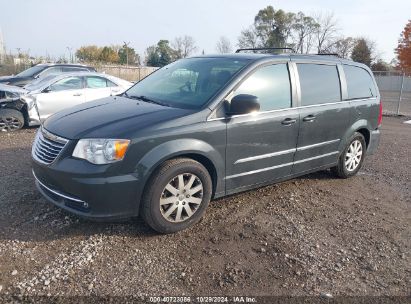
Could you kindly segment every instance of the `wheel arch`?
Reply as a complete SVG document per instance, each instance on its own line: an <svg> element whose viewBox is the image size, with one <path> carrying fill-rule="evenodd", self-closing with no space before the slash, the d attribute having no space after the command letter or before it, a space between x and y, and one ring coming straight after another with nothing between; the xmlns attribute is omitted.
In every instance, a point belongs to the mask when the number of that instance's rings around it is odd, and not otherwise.
<svg viewBox="0 0 411 304"><path fill-rule="evenodd" d="M213 188L212 196L225 190L224 180L223 178L225 167L223 157L209 144L203 141L195 139L177 139L162 144L149 151L138 163L136 171L142 184L142 190L141 195L143 195L148 181L155 171L166 161L177 158L189 158L198 162L204 166L210 175L212 180Z"/></svg>
<svg viewBox="0 0 411 304"><path fill-rule="evenodd" d="M340 142L339 149L340 154L344 149L347 143L347 141L355 132L359 132L360 133L364 136L366 143L367 149L370 142L370 131L371 127L370 123L366 120L365 119L362 119L358 120L349 127L344 134L344 135Z"/></svg>

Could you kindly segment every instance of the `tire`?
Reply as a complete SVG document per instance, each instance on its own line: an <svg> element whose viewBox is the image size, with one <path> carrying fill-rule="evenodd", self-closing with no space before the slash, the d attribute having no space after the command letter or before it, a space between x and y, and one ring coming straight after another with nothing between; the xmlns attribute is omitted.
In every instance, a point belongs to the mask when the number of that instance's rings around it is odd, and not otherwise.
<svg viewBox="0 0 411 304"><path fill-rule="evenodd" d="M348 178L356 175L361 168L366 154L366 144L364 136L360 132L356 132L348 139L348 143L339 158L337 166L331 168L331 171L337 176L341 178Z"/></svg>
<svg viewBox="0 0 411 304"><path fill-rule="evenodd" d="M7 132L11 132L16 131L24 127L24 117L22 113L17 110L11 109L1 109L0 112L0 131Z"/></svg>
<svg viewBox="0 0 411 304"><path fill-rule="evenodd" d="M191 159L185 158L179 158L164 162L154 173L148 182L143 195L141 210L142 217L147 224L156 231L163 234L172 233L183 230L196 224L203 216L211 198L212 192L212 180L206 168L199 163Z"/></svg>

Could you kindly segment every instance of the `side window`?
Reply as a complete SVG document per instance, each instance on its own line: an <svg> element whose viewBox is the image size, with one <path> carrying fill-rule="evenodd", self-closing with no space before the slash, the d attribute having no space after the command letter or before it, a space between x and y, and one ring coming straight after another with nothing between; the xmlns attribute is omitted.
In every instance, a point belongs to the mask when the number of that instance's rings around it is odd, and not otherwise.
<svg viewBox="0 0 411 304"><path fill-rule="evenodd" d="M107 86L110 87L117 87L118 85L111 81L107 79Z"/></svg>
<svg viewBox="0 0 411 304"><path fill-rule="evenodd" d="M56 74L60 74L61 72L61 67L50 67L43 71L40 75L41 78L43 78L49 75Z"/></svg>
<svg viewBox="0 0 411 304"><path fill-rule="evenodd" d="M69 77L62 79L50 86L50 90L54 92L58 91L71 90L83 89L82 79L79 77Z"/></svg>
<svg viewBox="0 0 411 304"><path fill-rule="evenodd" d="M273 64L275 65L266 66L259 69L244 81L234 92L234 96L241 94L247 94L257 96L260 104L260 111L264 111L288 108L291 107L291 87L288 69L286 64Z"/></svg>
<svg viewBox="0 0 411 304"><path fill-rule="evenodd" d="M344 65L343 67L346 79L347 85L348 95L348 99L367 98L371 97L376 96L376 89L373 81L370 74L364 69L356 66Z"/></svg>
<svg viewBox="0 0 411 304"><path fill-rule="evenodd" d="M89 88L106 88L107 86L107 82L105 78L100 77L88 76L90 77L86 77L86 87Z"/></svg>
<svg viewBox="0 0 411 304"><path fill-rule="evenodd" d="M333 65L309 64L302 63L304 64L297 64L301 89L301 105L304 106L341 101L341 94L340 83L337 66Z"/></svg>

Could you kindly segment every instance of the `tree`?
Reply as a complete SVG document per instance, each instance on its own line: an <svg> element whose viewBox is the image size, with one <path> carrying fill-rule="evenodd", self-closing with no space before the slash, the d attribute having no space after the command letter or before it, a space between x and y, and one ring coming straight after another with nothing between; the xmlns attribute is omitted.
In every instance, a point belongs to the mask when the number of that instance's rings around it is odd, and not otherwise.
<svg viewBox="0 0 411 304"><path fill-rule="evenodd" d="M397 55L398 63L398 67L404 71L409 72L411 72L411 20L409 20L401 34L398 45L395 51Z"/></svg>
<svg viewBox="0 0 411 304"><path fill-rule="evenodd" d="M293 28L295 32L295 37L296 37L294 45L297 52L304 53L308 53L310 52L314 36L320 26L312 17L308 16L301 12L298 12L294 20Z"/></svg>
<svg viewBox="0 0 411 304"><path fill-rule="evenodd" d="M83 46L78 49L75 54L79 61L84 62L95 62L99 60L101 52L101 48L94 45L89 45L91 46Z"/></svg>
<svg viewBox="0 0 411 304"><path fill-rule="evenodd" d="M238 46L241 48L257 48L258 46L258 37L255 28L251 26L251 27L242 31L240 36L238 39Z"/></svg>
<svg viewBox="0 0 411 304"><path fill-rule="evenodd" d="M170 47L169 42L168 40L160 40L156 46L151 46L146 49L146 64L149 66L158 67L162 67L172 62L176 59L176 52Z"/></svg>
<svg viewBox="0 0 411 304"><path fill-rule="evenodd" d="M370 67L371 66L372 58L372 49L373 47L371 42L367 42L367 40L363 38L358 38L353 48L351 56L352 60L358 62L362 63Z"/></svg>
<svg viewBox="0 0 411 304"><path fill-rule="evenodd" d="M338 29L337 25L338 23L335 19L333 13L329 13L324 15L320 13L313 17L318 25L315 35L316 37L316 43L317 53L328 52L332 46L336 41L336 34L338 33Z"/></svg>
<svg viewBox="0 0 411 304"><path fill-rule="evenodd" d="M170 47L169 42L168 40L160 40L158 43L158 49L160 57L159 64L160 67L167 65L175 60L175 51Z"/></svg>
<svg viewBox="0 0 411 304"><path fill-rule="evenodd" d="M175 51L175 55L176 59L186 58L190 56L191 54L197 50L197 47L196 47L194 38L186 35L187 36L181 37L176 37L172 44L173 47Z"/></svg>
<svg viewBox="0 0 411 304"><path fill-rule="evenodd" d="M380 59L371 65L371 69L374 71L388 71L392 68L391 67L388 63L381 59Z"/></svg>
<svg viewBox="0 0 411 304"><path fill-rule="evenodd" d="M217 52L221 54L232 53L233 49L230 41L227 37L221 36L219 40L216 45L216 48Z"/></svg>
<svg viewBox="0 0 411 304"><path fill-rule="evenodd" d="M113 48L106 46L101 50L100 56L99 57L100 61L107 63L118 63L119 61L119 55Z"/></svg>
<svg viewBox="0 0 411 304"><path fill-rule="evenodd" d="M272 6L267 6L266 8L259 11L255 18L254 23L257 33L257 35L260 39L261 45L265 47L287 47L287 42L291 34L294 21L295 17L295 14L286 12L280 9L276 11Z"/></svg>
<svg viewBox="0 0 411 304"><path fill-rule="evenodd" d="M139 55L135 52L135 49L128 46L129 45L124 44L118 52L119 60L120 64L139 65L140 63L140 59Z"/></svg>
<svg viewBox="0 0 411 304"><path fill-rule="evenodd" d="M146 58L145 62L147 66L158 67L160 63L160 57L157 51L157 47L155 46L151 46L146 49Z"/></svg>
<svg viewBox="0 0 411 304"><path fill-rule="evenodd" d="M355 41L356 40L351 37L341 37L339 38L333 42L333 44L328 46L326 50L325 48L322 52L336 53L337 54L342 58L350 58L353 47L354 47Z"/></svg>

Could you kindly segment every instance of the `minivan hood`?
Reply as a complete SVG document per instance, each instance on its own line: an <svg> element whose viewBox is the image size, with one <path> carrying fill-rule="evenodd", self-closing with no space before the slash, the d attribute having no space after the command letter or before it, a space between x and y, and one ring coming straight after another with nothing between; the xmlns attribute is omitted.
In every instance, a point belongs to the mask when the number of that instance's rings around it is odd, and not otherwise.
<svg viewBox="0 0 411 304"><path fill-rule="evenodd" d="M114 97L109 97L86 103L59 112L51 116L44 122L43 127L50 132L61 137L69 139L92 138L116 138L127 139L131 137L134 132L155 124L183 116L193 111L191 110L173 108L131 99L119 96Z"/></svg>

